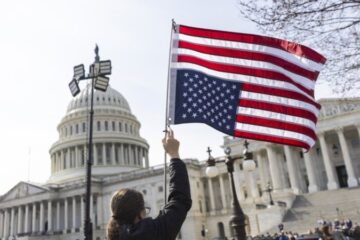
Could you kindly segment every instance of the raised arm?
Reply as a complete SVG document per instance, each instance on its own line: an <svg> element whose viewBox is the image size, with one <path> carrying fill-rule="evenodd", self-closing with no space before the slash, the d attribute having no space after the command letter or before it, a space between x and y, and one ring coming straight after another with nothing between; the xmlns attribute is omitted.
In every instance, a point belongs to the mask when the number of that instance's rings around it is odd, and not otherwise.
<svg viewBox="0 0 360 240"><path fill-rule="evenodd" d="M163 141L164 148L165 150L171 158L169 167L170 183L168 202L159 216L154 220L157 230L157 235L159 239L173 240L179 232L188 212L191 207L192 202L191 200L189 180L186 166L179 156L179 142L174 137L173 131L170 128L166 137Z"/></svg>

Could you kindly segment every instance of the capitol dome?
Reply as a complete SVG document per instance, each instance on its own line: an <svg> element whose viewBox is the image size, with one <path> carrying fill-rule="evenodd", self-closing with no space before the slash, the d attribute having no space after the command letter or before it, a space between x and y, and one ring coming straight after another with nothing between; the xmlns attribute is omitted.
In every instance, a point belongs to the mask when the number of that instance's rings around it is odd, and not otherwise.
<svg viewBox="0 0 360 240"><path fill-rule="evenodd" d="M131 111L129 105L127 101L122 94L117 91L109 86L106 92L99 91L94 88L94 107L99 106L119 108L130 113ZM90 90L91 92L90 84L88 84L85 89L81 91L78 95L71 100L68 106L67 111L68 113L75 110L83 108L90 108Z"/></svg>
<svg viewBox="0 0 360 240"><path fill-rule="evenodd" d="M94 90L93 152L93 165L92 176L100 179L109 176L116 175L133 170L141 168L146 168L149 166L148 157L149 144L140 135L140 123L132 113L129 104L122 94L109 86L106 92ZM51 176L48 183L53 184L73 181L84 179L86 162L88 158L88 138L91 85L87 85L79 94L70 101L66 113L57 128L59 135L59 139L50 147L51 165Z"/></svg>

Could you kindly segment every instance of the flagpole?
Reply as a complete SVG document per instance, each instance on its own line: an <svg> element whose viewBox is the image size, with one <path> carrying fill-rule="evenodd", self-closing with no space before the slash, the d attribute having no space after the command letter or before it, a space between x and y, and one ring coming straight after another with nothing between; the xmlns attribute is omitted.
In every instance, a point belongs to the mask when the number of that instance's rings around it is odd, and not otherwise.
<svg viewBox="0 0 360 240"><path fill-rule="evenodd" d="M169 97L169 89L170 83L169 85L170 80L171 72L170 68L172 55L172 46L173 32L176 32L176 24L173 18L172 21L171 32L170 39L169 54L168 67L167 86L166 100L165 119L165 126L164 130L165 136L166 138L167 133L167 129L169 126L169 119L168 117L169 113L168 109ZM164 202L166 205L167 201L167 154L165 150L164 151Z"/></svg>

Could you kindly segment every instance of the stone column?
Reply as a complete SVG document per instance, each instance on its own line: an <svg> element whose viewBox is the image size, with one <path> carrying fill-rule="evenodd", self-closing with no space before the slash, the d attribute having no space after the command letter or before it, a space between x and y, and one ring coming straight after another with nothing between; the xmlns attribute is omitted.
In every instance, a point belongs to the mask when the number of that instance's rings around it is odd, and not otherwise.
<svg viewBox="0 0 360 240"><path fill-rule="evenodd" d="M81 195L81 200L80 198L81 203L80 201L81 207L81 221L80 219L81 224L79 225L81 225L81 229L85 228L84 227L85 210L84 200L84 196L82 195Z"/></svg>
<svg viewBox="0 0 360 240"><path fill-rule="evenodd" d="M4 212L0 210L0 239L1 239L3 235L4 225Z"/></svg>
<svg viewBox="0 0 360 240"><path fill-rule="evenodd" d="M149 162L148 151L147 150L143 151L145 152L145 164L146 168L149 168Z"/></svg>
<svg viewBox="0 0 360 240"><path fill-rule="evenodd" d="M71 162L70 159L71 161L70 152L70 148L67 148L66 151L67 151L66 154L66 163L68 168L69 168L73 167L71 166Z"/></svg>
<svg viewBox="0 0 360 240"><path fill-rule="evenodd" d="M93 157L94 165L98 165L98 155L97 148L96 144L93 144Z"/></svg>
<svg viewBox="0 0 360 240"><path fill-rule="evenodd" d="M36 208L37 210L36 205L36 203L33 203L32 214L32 231L33 233L37 231L36 224L36 210L37 212Z"/></svg>
<svg viewBox="0 0 360 240"><path fill-rule="evenodd" d="M8 209L5 209L4 212L4 226L3 235L3 239L7 239L7 238L9 235L9 222L10 222Z"/></svg>
<svg viewBox="0 0 360 240"><path fill-rule="evenodd" d="M47 213L48 228L48 232L51 232L53 230L52 225L53 225L52 220L52 204L51 200L48 200Z"/></svg>
<svg viewBox="0 0 360 240"><path fill-rule="evenodd" d="M19 206L18 209L18 222L17 229L17 233L23 233L23 210L22 206Z"/></svg>
<svg viewBox="0 0 360 240"><path fill-rule="evenodd" d="M106 165L107 165L106 150L106 143L103 143L102 146L102 152L103 164Z"/></svg>
<svg viewBox="0 0 360 240"><path fill-rule="evenodd" d="M13 206L11 209L10 227L10 236L14 236L15 232L15 209Z"/></svg>
<svg viewBox="0 0 360 240"><path fill-rule="evenodd" d="M322 153L325 167L326 172L328 181L327 186L327 187L329 190L338 189L339 187L337 177L335 173L334 163L331 160L329 156L327 145L325 139L324 132L322 132L318 134L319 139Z"/></svg>
<svg viewBox="0 0 360 240"><path fill-rule="evenodd" d="M274 149L270 146L266 146L267 156L268 154L269 165L272 182L272 186L274 190L274 192L281 190L282 190L282 186L280 172L280 167L281 167L278 161L280 161L280 160L276 158L276 154Z"/></svg>
<svg viewBox="0 0 360 240"><path fill-rule="evenodd" d="M254 200L257 200L260 196L259 197L259 192L257 186L256 180L254 174L254 172L250 171L252 172L247 172L248 177L249 181L250 188L251 192L251 195Z"/></svg>
<svg viewBox="0 0 360 240"><path fill-rule="evenodd" d="M99 195L96 197L97 201L96 199L97 205L97 226L102 226L103 222L103 197Z"/></svg>
<svg viewBox="0 0 360 240"><path fill-rule="evenodd" d="M224 184L223 178L223 174L220 174L219 177L220 187L221 197L223 209L227 209L228 208L226 200L226 196Z"/></svg>
<svg viewBox="0 0 360 240"><path fill-rule="evenodd" d="M116 165L116 156L115 149L115 145L116 144L112 143L111 148L111 161L113 165Z"/></svg>
<svg viewBox="0 0 360 240"><path fill-rule="evenodd" d="M94 213L93 200L93 196L91 193L90 202L90 216L93 223L94 220Z"/></svg>
<svg viewBox="0 0 360 240"><path fill-rule="evenodd" d="M132 145L129 145L128 147L129 155L129 159L130 165L135 165L134 162L133 152Z"/></svg>
<svg viewBox="0 0 360 240"><path fill-rule="evenodd" d="M210 210L213 211L215 210L215 201L214 196L212 183L212 179L210 178L208 178L208 185L210 201Z"/></svg>
<svg viewBox="0 0 360 240"><path fill-rule="evenodd" d="M80 166L79 159L80 161L79 155L79 151L78 146L75 146L75 166L76 168Z"/></svg>
<svg viewBox="0 0 360 240"><path fill-rule="evenodd" d="M288 146L284 146L284 151L286 158L287 162L286 160L290 180L291 188L295 194L300 194L301 192L301 188L299 179L295 161L293 156L295 155L293 149Z"/></svg>
<svg viewBox="0 0 360 240"><path fill-rule="evenodd" d="M68 229L69 225L68 220L68 201L66 197L64 200L64 227L63 232L66 233Z"/></svg>
<svg viewBox="0 0 360 240"><path fill-rule="evenodd" d="M347 182L349 187L354 187L358 186L358 183L353 165L353 163L351 159L349 150L345 138L342 128L337 128L336 131L339 138L339 140L341 148L344 161L348 177L348 178Z"/></svg>
<svg viewBox="0 0 360 240"><path fill-rule="evenodd" d="M60 200L58 200L56 204L56 230L58 231L62 230L60 228Z"/></svg>
<svg viewBox="0 0 360 240"><path fill-rule="evenodd" d="M40 202L40 213L39 228L40 232L44 232L44 203L42 202Z"/></svg>
<svg viewBox="0 0 360 240"><path fill-rule="evenodd" d="M72 199L72 232L75 232L77 220L76 207L76 198L75 195Z"/></svg>
<svg viewBox="0 0 360 240"><path fill-rule="evenodd" d="M29 205L27 205L29 204L25 205L25 212L24 227L24 233L28 233L30 229L29 228Z"/></svg>
<svg viewBox="0 0 360 240"><path fill-rule="evenodd" d="M310 152L303 152L304 160L307 174L309 182L308 190L310 194L311 193L316 192L320 190L316 178L316 174L315 169L313 165L311 154L311 150L308 151Z"/></svg>
<svg viewBox="0 0 360 240"><path fill-rule="evenodd" d="M138 162L138 154L137 147L138 146L134 145L134 151L133 149L134 155L134 162L135 164L133 165L139 165Z"/></svg>
<svg viewBox="0 0 360 240"><path fill-rule="evenodd" d="M64 149L60 150L60 154L61 164L61 168L62 170L65 169L65 163L64 150L62 150Z"/></svg>

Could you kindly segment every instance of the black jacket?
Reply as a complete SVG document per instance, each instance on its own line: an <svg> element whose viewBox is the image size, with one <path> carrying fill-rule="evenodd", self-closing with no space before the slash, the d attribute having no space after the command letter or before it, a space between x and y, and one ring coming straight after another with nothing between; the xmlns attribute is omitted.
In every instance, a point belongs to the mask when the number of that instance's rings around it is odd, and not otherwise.
<svg viewBox="0 0 360 240"><path fill-rule="evenodd" d="M167 203L159 216L153 219L151 218L146 218L133 225L123 225L122 228L120 240L174 240L179 232L188 212L191 207L192 202L190 192L189 180L186 166L182 160L178 159L172 159L169 166L170 184L169 194Z"/></svg>

